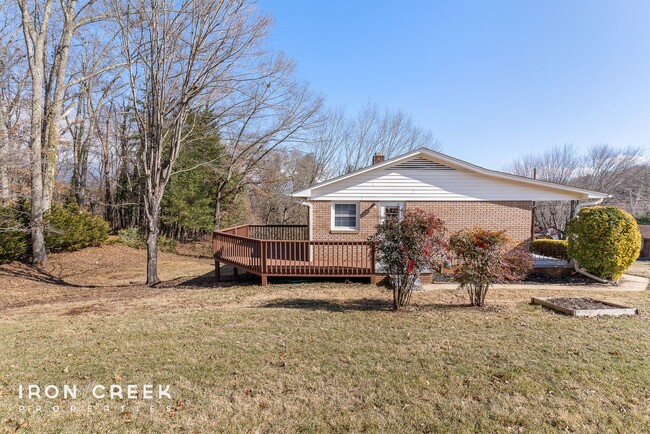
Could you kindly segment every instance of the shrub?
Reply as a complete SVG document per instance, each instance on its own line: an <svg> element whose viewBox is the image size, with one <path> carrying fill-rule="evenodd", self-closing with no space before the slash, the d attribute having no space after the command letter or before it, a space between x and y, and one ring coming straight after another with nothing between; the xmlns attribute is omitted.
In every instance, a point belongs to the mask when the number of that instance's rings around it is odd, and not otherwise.
<svg viewBox="0 0 650 434"><path fill-rule="evenodd" d="M114 245L118 243L120 243L120 237L116 235L109 235L103 244L106 245Z"/></svg>
<svg viewBox="0 0 650 434"><path fill-rule="evenodd" d="M48 250L54 252L77 250L85 247L100 245L108 236L109 227L102 217L80 210L76 203L72 203L65 206L53 205L49 211L45 213L45 243ZM0 207L0 262L5 262L22 259L30 253L30 222L31 218L29 210L30 206L28 202L19 203Z"/></svg>
<svg viewBox="0 0 650 434"><path fill-rule="evenodd" d="M568 240L568 255L581 267L590 273L607 280L617 281L635 260L639 254L641 246L641 238L638 226L634 218L628 213L618 208L610 206L599 206L582 209L574 219L570 221L567 228Z"/></svg>
<svg viewBox="0 0 650 434"><path fill-rule="evenodd" d="M139 229L135 227L124 229L118 231L118 235L121 243L129 247L140 249L146 248L146 242L144 233Z"/></svg>
<svg viewBox="0 0 650 434"><path fill-rule="evenodd" d="M0 263L5 263L24 258L29 253L29 241L30 237L29 230L28 219L25 218L19 205L8 205L4 206L0 206Z"/></svg>
<svg viewBox="0 0 650 434"><path fill-rule="evenodd" d="M389 274L393 288L393 307L395 311L409 304L414 285L422 269L436 265L439 260L444 249L444 223L433 214L428 214L422 210L416 209L412 211L405 211L403 220L387 219L377 226L377 233L367 241L375 245L379 265Z"/></svg>
<svg viewBox="0 0 650 434"><path fill-rule="evenodd" d="M646 225L650 225L650 213L648 213L636 219L638 223L639 224Z"/></svg>
<svg viewBox="0 0 650 434"><path fill-rule="evenodd" d="M515 282L523 280L530 274L534 267L534 260L531 254L527 251L520 249L514 249L504 255L503 274L503 282Z"/></svg>
<svg viewBox="0 0 650 434"><path fill-rule="evenodd" d="M143 231L138 228L132 227L134 228L129 228L118 231L118 235L121 243L130 247L140 249L146 249L146 236ZM159 234L158 239L158 249L162 251L171 252L175 252L176 244L176 240Z"/></svg>
<svg viewBox="0 0 650 434"><path fill-rule="evenodd" d="M542 239L537 239L532 242L531 247L532 252L540 255L554 258L568 260L568 241L564 240Z"/></svg>
<svg viewBox="0 0 650 434"><path fill-rule="evenodd" d="M508 239L504 231L487 230L480 228L472 228L455 233L450 240L450 248L458 260L454 276L462 288L466 289L472 306L484 306L485 298L491 284L505 279L505 249Z"/></svg>
<svg viewBox="0 0 650 434"><path fill-rule="evenodd" d="M45 232L45 242L47 249L53 252L72 251L91 246L99 246L108 237L109 227L106 221L100 216L91 214L85 211L80 210L77 204L73 202L65 206L53 205L45 214L46 229Z"/></svg>

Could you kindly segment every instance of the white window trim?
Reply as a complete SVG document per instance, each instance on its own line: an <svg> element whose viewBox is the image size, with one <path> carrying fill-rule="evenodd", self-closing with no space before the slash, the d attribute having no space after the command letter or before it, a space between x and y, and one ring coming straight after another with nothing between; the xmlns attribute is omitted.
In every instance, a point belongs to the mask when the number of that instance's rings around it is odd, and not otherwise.
<svg viewBox="0 0 650 434"><path fill-rule="evenodd" d="M390 207L399 206L402 215L402 217L405 210L405 202L380 202L380 221L383 221L385 217L385 207Z"/></svg>
<svg viewBox="0 0 650 434"><path fill-rule="evenodd" d="M359 202L353 201L332 201L331 204L331 231L345 231L354 232L359 231L360 223L360 206ZM335 204L352 204L356 205L356 225L354 228L348 227L335 227Z"/></svg>

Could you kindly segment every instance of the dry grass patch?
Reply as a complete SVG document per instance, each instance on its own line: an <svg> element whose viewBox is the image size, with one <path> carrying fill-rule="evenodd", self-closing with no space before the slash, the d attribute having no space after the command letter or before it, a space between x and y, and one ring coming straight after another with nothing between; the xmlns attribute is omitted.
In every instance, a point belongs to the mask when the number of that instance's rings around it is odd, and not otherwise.
<svg viewBox="0 0 650 434"><path fill-rule="evenodd" d="M627 272L629 274L650 278L650 260L638 261L633 264Z"/></svg>
<svg viewBox="0 0 650 434"><path fill-rule="evenodd" d="M137 285L115 288L44 287L49 299L36 305L36 295L16 291L14 305L0 307L0 349L0 431L52 432L296 432L388 431L393 432L650 432L650 318L647 313L627 318L569 318L529 304L530 296L571 296L570 291L526 290L516 289L491 291L486 308L467 308L464 292L440 290L414 294L414 309L399 313L389 312L391 295L372 286L323 283L296 285L208 287L187 285L187 279L178 287L148 289ZM84 412L18 412L17 385L26 384L77 384L86 393L95 384L171 384L170 412L161 405L149 414L148 403L102 411L103 402L82 398L76 403ZM649 293L609 293L596 291L589 296L638 307L644 312L650 309ZM55 400L65 411L72 403Z"/></svg>

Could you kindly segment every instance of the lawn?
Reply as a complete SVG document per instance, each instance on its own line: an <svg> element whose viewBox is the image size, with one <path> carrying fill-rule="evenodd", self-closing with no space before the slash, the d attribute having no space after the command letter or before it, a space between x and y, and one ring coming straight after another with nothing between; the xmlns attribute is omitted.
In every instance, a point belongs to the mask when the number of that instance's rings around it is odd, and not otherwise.
<svg viewBox="0 0 650 434"><path fill-rule="evenodd" d="M440 290L416 294L412 311L390 313L390 293L371 285L331 283L277 284L263 288L255 285L211 287L211 259L165 254L161 262L162 277L171 282L155 290L142 286L144 253L116 245L69 254L55 255L42 273L17 264L0 267L0 432L276 432L410 431L415 432L650 432L650 334L650 292L593 292L592 296L639 307L643 313L637 317L601 318L568 318L529 304L531 295L549 296L570 295L567 291L509 289L490 292L486 308L467 307L464 292ZM129 402L91 399L88 392L96 384L169 384L172 400ZM19 384L77 384L84 396L76 400L19 401L17 391Z"/></svg>

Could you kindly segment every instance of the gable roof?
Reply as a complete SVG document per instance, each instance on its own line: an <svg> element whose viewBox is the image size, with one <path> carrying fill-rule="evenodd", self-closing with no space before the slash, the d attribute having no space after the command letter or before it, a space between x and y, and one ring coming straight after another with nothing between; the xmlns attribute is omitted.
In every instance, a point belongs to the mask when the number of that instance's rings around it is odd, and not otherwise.
<svg viewBox="0 0 650 434"><path fill-rule="evenodd" d="M601 199L611 197L608 194L535 179L484 168L450 156L425 148L421 148L416 150L355 171L313 185L307 188L292 193L292 197L301 198L311 198L313 190L327 186L374 171L378 171L387 167L420 170L445 170L464 169L470 172L501 180L542 188L546 190L551 189L559 192L576 194L576 199ZM426 166L423 160L430 161L430 165Z"/></svg>

